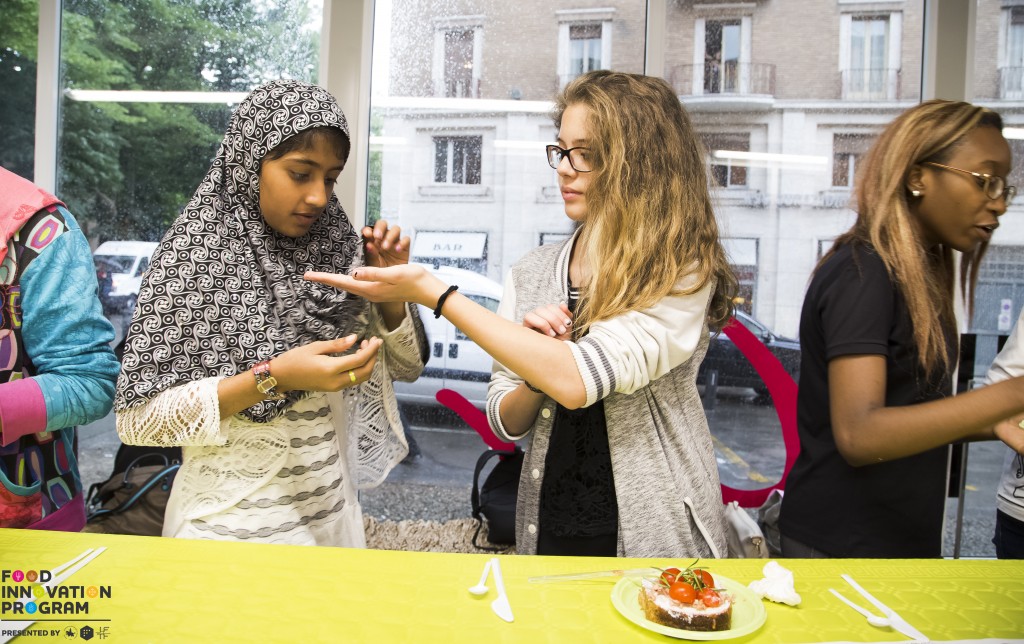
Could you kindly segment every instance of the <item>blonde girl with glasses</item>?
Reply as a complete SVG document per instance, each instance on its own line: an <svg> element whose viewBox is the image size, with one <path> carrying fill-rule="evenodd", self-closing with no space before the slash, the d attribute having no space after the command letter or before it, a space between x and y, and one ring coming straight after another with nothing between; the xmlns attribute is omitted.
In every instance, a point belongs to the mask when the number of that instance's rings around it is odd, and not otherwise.
<svg viewBox="0 0 1024 644"><path fill-rule="evenodd" d="M1002 134L1002 119L993 111L969 103L932 100L906 111L884 130L868 154L857 181L855 225L839 237L815 269L804 302L800 328L802 355L798 416L801 451L787 481L780 517L783 555L797 557L940 557L946 492L947 444L964 440L1000 439L1017 451L1024 450L1024 430L1004 420L1024 412L1024 379L1016 378L953 398L951 376L958 363L957 280L965 291L966 319L970 319L979 263L1016 189L1005 182L1011 168L1011 151ZM958 275L954 254L960 254Z"/></svg>
<svg viewBox="0 0 1024 644"><path fill-rule="evenodd" d="M695 381L712 330L719 330L731 316L736 283L723 250L711 201L704 151L687 114L669 85L659 78L597 70L581 76L567 86L556 102L555 121L559 136L546 158L557 170L566 215L579 225L569 241L534 249L512 267L498 316L493 315L416 266L359 270L355 276L307 274L307 278L334 285L374 301L410 300L436 309L497 360L486 407L491 428L502 440L528 440L517 506L516 548L518 553L642 557L707 557L727 554L719 477L711 437Z"/></svg>

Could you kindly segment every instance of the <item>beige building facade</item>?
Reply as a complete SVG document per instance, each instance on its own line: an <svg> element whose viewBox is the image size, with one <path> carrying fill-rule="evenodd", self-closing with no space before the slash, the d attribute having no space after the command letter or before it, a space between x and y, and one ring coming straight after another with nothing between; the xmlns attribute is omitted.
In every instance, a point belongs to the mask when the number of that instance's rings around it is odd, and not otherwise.
<svg viewBox="0 0 1024 644"><path fill-rule="evenodd" d="M849 199L858 162L879 131L900 112L920 101L923 1L781 0L734 2L670 0L662 43L664 77L675 89L705 140L724 240L743 283L744 309L781 334L795 336L806 283L819 256L855 218ZM545 162L542 147L557 135L550 117L551 100L566 81L594 67L643 74L645 67L646 3L631 0L579 1L393 0L387 85L371 101L378 128L371 140L380 161L381 215L416 233L413 254L417 260L470 268L500 282L511 265L530 248L569 235L554 172ZM975 101L999 109L1008 125L1024 124L1024 1L979 0L974 63ZM1015 313L1024 303L1024 230L1016 203L1003 219L983 281L974 328L998 332L1006 299ZM1018 139L1010 140L1016 153L1024 154Z"/></svg>

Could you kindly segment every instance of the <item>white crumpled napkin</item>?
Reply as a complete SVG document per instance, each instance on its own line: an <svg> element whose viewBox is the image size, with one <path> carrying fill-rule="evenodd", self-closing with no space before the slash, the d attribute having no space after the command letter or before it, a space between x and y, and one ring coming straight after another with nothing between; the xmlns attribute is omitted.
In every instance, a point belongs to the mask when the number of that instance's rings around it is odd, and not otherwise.
<svg viewBox="0 0 1024 644"><path fill-rule="evenodd" d="M750 583L749 589L760 597L779 603L783 603L793 606L800 604L802 598L795 590L794 577L792 572L774 561L768 561L763 568L764 578Z"/></svg>

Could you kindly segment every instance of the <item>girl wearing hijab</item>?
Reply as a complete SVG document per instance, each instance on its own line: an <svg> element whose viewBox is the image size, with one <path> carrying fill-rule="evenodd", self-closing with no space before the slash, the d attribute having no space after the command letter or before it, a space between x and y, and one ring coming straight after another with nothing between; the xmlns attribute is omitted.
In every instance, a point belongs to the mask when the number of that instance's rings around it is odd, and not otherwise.
<svg viewBox="0 0 1024 644"><path fill-rule="evenodd" d="M110 411L118 369L117 360L109 344L114 338L113 329L102 313L91 251L87 240L72 215L57 198L24 179L0 167L0 527L79 531L85 526L85 507L77 461L76 425L89 423L106 415Z"/></svg>
<svg viewBox="0 0 1024 644"><path fill-rule="evenodd" d="M423 332L414 308L404 304L372 305L356 297L303 281L304 271L317 270L345 273L363 264L363 240L369 265L383 267L408 262L408 239L382 222L357 234L332 190L351 149L347 122L334 98L322 88L295 81L276 81L255 89L236 109L214 162L192 199L162 240L144 280L128 334L115 403L119 436L131 445L183 446L183 459L165 515L163 536L317 545L366 546L357 489L377 485L408 450L391 384L392 379L414 380L422 370Z"/></svg>

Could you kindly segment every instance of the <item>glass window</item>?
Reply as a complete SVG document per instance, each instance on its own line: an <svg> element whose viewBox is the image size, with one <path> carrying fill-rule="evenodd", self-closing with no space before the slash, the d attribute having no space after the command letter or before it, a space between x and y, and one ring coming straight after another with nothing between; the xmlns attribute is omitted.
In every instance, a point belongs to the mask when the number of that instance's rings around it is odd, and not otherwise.
<svg viewBox="0 0 1024 644"><path fill-rule="evenodd" d="M461 98L465 97L476 96L477 92L473 86L473 56L474 30L451 30L444 32L444 39L445 53L444 57L445 79L445 91L444 96Z"/></svg>
<svg viewBox="0 0 1024 644"><path fill-rule="evenodd" d="M3 18L0 22L0 85L4 97L0 104L0 166L24 178L32 180L34 176L35 148L36 75L38 20L38 1L4 3Z"/></svg>
<svg viewBox="0 0 1024 644"><path fill-rule="evenodd" d="M75 204L74 213L86 233L95 240L158 240L189 199L209 167L235 104L251 89L265 81L282 77L316 81L318 70L321 9L320 0L285 0L273 3L231 3L222 7L182 0L132 5L82 0L63 1L61 45L62 95L57 193L67 202Z"/></svg>
<svg viewBox="0 0 1024 644"><path fill-rule="evenodd" d="M833 142L832 186L836 187L853 188L855 177L858 164L874 140L873 136L854 134L834 134Z"/></svg>
<svg viewBox="0 0 1024 644"><path fill-rule="evenodd" d="M738 88L738 75L740 59L740 21L722 21L710 20L705 23L705 50L704 89L705 93L735 92Z"/></svg>
<svg viewBox="0 0 1024 644"><path fill-rule="evenodd" d="M601 24L587 24L585 25L573 25L569 26L570 50L570 72L574 77L586 72L601 68Z"/></svg>
<svg viewBox="0 0 1024 644"><path fill-rule="evenodd" d="M481 159L482 137L434 137L435 149L434 180L438 183L473 184L481 184Z"/></svg>
<svg viewBox="0 0 1024 644"><path fill-rule="evenodd" d="M902 13L879 15L859 15L845 14L841 17L840 30L843 41L840 60L843 98L850 100L880 100L893 99L898 96L901 70Z"/></svg>
<svg viewBox="0 0 1024 644"><path fill-rule="evenodd" d="M975 47L973 54L973 85L967 88L968 100L993 108L1000 113L1004 122L1004 134L1011 147L1014 164L1008 182L1020 186L1024 178L1024 109L1019 101L1024 95L1024 3L1019 0L981 0L976 4ZM980 266L972 316L962 345L960 381L968 387L983 381L1000 346L1010 332L1024 305L1024 223L1020 222L1021 204L1017 199L1000 219L1000 224ZM992 557L995 553L992 537L994 533L996 492L1009 451L1000 441L968 443L953 450L952 480L946 510L945 556ZM958 542L958 517L962 517Z"/></svg>
<svg viewBox="0 0 1024 644"><path fill-rule="evenodd" d="M1019 99L1024 98L1024 6L1011 6L1002 10L1002 18L1005 28L1003 61L999 69L999 96L1004 99Z"/></svg>
<svg viewBox="0 0 1024 644"><path fill-rule="evenodd" d="M558 76L558 88L563 87L571 80L583 73L597 69L613 69L612 52L612 34L618 30L629 29L634 22L629 13L633 11L632 2L627 2L622 5L597 8L557 8L555 12L558 22L557 62ZM627 22L622 21L624 14L631 19Z"/></svg>
<svg viewBox="0 0 1024 644"><path fill-rule="evenodd" d="M717 133L704 135L704 142L708 152L712 178L716 185L726 188L731 187L742 187L747 185L747 160L740 153L750 152L750 134L729 134Z"/></svg>

